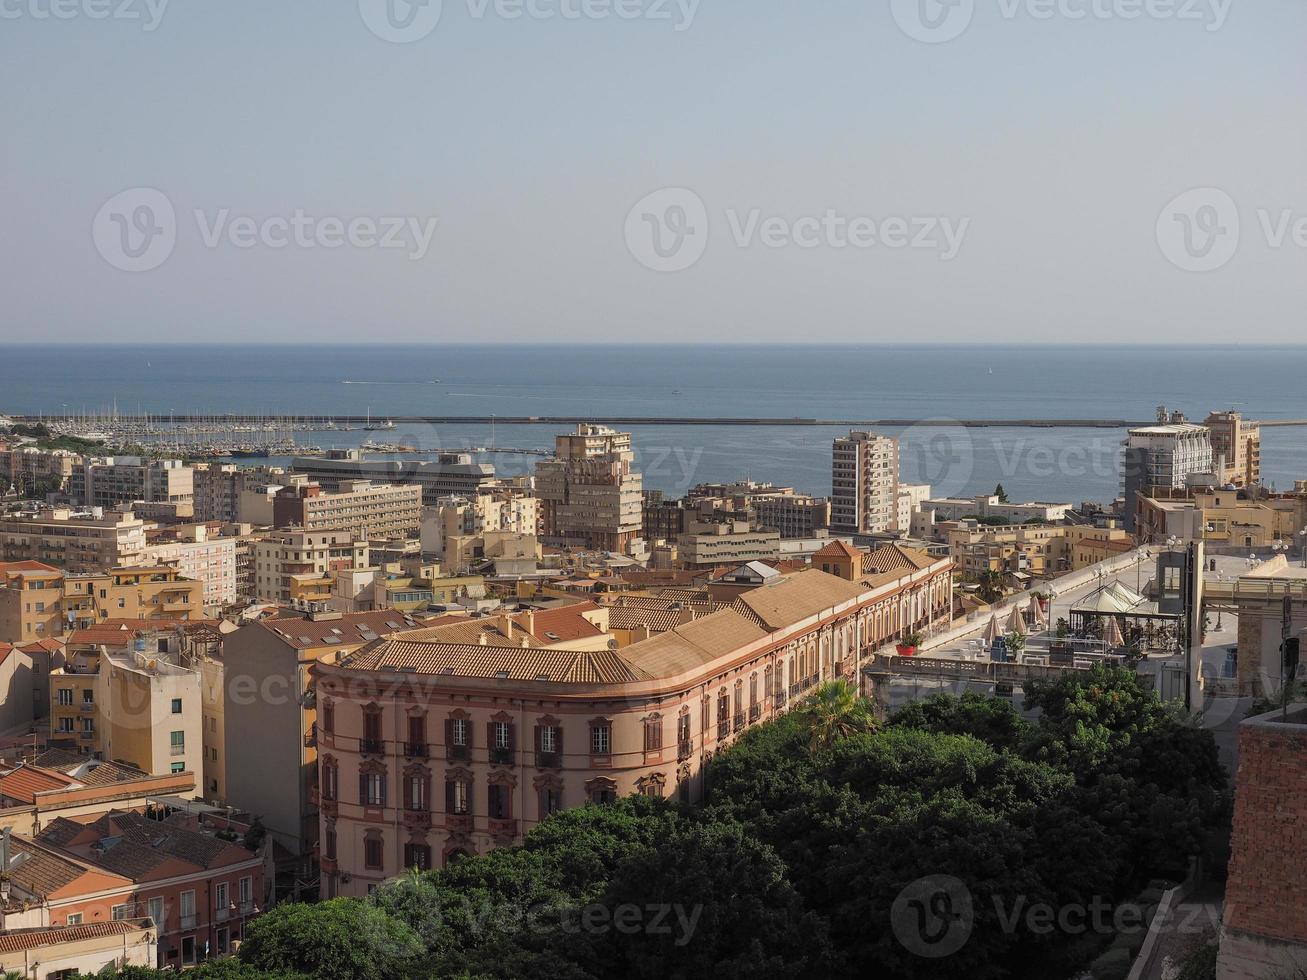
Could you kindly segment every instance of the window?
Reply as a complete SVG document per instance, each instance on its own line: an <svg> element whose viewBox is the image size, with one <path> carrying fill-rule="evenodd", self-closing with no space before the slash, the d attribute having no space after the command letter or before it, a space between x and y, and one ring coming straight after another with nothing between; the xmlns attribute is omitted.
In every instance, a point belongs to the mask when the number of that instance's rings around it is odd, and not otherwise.
<svg viewBox="0 0 1307 980"><path fill-rule="evenodd" d="M74 720L70 717L61 717L58 721L58 731L66 733L74 733Z"/></svg>
<svg viewBox="0 0 1307 980"><path fill-rule="evenodd" d="M428 810L427 801L427 780L425 776L416 773L409 776L405 779L406 810L415 811L424 811Z"/></svg>
<svg viewBox="0 0 1307 980"><path fill-rule="evenodd" d="M589 787L588 795L591 802L599 805L610 804L616 802L616 791L614 786L609 782L598 782Z"/></svg>
<svg viewBox="0 0 1307 980"><path fill-rule="evenodd" d="M165 925L164 918L164 899L161 897L153 897L148 900L147 907L147 913L150 918L155 924L156 928L163 930Z"/></svg>
<svg viewBox="0 0 1307 980"><path fill-rule="evenodd" d="M562 808L562 789L555 786L543 786L540 792L540 802L541 818L559 812Z"/></svg>
<svg viewBox="0 0 1307 980"><path fill-rule="evenodd" d="M431 850L428 845L410 844L405 844L404 851L405 867L412 868L422 871L429 870L431 866Z"/></svg>
<svg viewBox="0 0 1307 980"><path fill-rule="evenodd" d="M728 695L724 694L719 696L717 703L717 725L718 731L716 736L720 739L726 737L730 731L730 701Z"/></svg>
<svg viewBox="0 0 1307 980"><path fill-rule="evenodd" d="M337 800L338 784L338 768L334 762L324 762L321 772L321 798L328 801Z"/></svg>
<svg viewBox="0 0 1307 980"><path fill-rule="evenodd" d="M383 840L378 836L368 836L364 842L364 862L367 869L378 870L383 867Z"/></svg>
<svg viewBox="0 0 1307 980"><path fill-rule="evenodd" d="M191 890L180 893L180 915L181 919L180 928L185 929L194 928L196 924L195 905L195 892Z"/></svg>
<svg viewBox="0 0 1307 980"><path fill-rule="evenodd" d="M72 913L67 916L67 925L71 926L83 924L83 913Z"/></svg>
<svg viewBox="0 0 1307 980"><path fill-rule="evenodd" d="M504 722L494 722L492 730L494 748L507 750L512 748L512 727L510 723Z"/></svg>
<svg viewBox="0 0 1307 980"><path fill-rule="evenodd" d="M170 772L173 774L177 774L185 772L185 764L182 762L174 762L170 764Z"/></svg>
<svg viewBox="0 0 1307 980"><path fill-rule="evenodd" d="M590 740L591 746L590 751L592 755L609 755L611 748L611 726L605 723L593 724L590 729Z"/></svg>
<svg viewBox="0 0 1307 980"><path fill-rule="evenodd" d="M246 876L239 879L238 884L238 894L240 903L242 907L249 907L252 903L252 877Z"/></svg>
<svg viewBox="0 0 1307 980"><path fill-rule="evenodd" d="M408 720L408 729L409 755L419 755L425 757L426 753L426 720L425 715L409 715Z"/></svg>
<svg viewBox="0 0 1307 980"><path fill-rule="evenodd" d="M687 712L679 716L677 722L677 732L678 752L687 753L691 750L692 741L690 716Z"/></svg>
<svg viewBox="0 0 1307 980"><path fill-rule="evenodd" d="M92 689L82 689L82 705L90 705L94 703L94 693Z"/></svg>
<svg viewBox="0 0 1307 980"><path fill-rule="evenodd" d="M322 705L322 726L325 733L330 734L334 734L334 702L328 701L324 701Z"/></svg>
<svg viewBox="0 0 1307 980"><path fill-rule="evenodd" d="M469 785L466 780L456 779L446 781L446 809L449 814L458 815L469 815Z"/></svg>
<svg viewBox="0 0 1307 980"><path fill-rule="evenodd" d="M542 753L553 754L558 751L558 728L554 726L542 726L540 729L540 749Z"/></svg>
<svg viewBox="0 0 1307 980"><path fill-rule="evenodd" d="M330 860L335 860L337 851L337 837L334 825L330 825L325 829L324 840L324 856Z"/></svg>
<svg viewBox="0 0 1307 980"><path fill-rule="evenodd" d="M658 716L647 719L644 724L644 750L648 752L659 751L662 747L662 719Z"/></svg>
<svg viewBox="0 0 1307 980"><path fill-rule="evenodd" d="M225 917L229 903L229 886L227 882L220 882L215 884L214 893L214 907L220 917Z"/></svg>
<svg viewBox="0 0 1307 980"><path fill-rule="evenodd" d="M493 784L488 787L489 816L493 819L500 820L506 820L511 818L511 795L509 787L503 785Z"/></svg>
<svg viewBox="0 0 1307 980"><path fill-rule="evenodd" d="M384 807L386 796L385 773L362 773L359 778L360 782L360 803L365 806Z"/></svg>
<svg viewBox="0 0 1307 980"><path fill-rule="evenodd" d="M182 939L182 961L186 964L192 964L196 962L195 955L195 936L187 936Z"/></svg>
<svg viewBox="0 0 1307 980"><path fill-rule="evenodd" d="M468 739L470 727L467 719L459 718L451 719L451 727L450 743L455 746L462 747L467 747L469 743Z"/></svg>
<svg viewBox="0 0 1307 980"><path fill-rule="evenodd" d="M70 689L60 689L58 692L58 704L61 706L72 706L73 702L73 691Z"/></svg>
<svg viewBox="0 0 1307 980"><path fill-rule="evenodd" d="M175 698L171 700L171 714L182 714L182 698Z"/></svg>
<svg viewBox="0 0 1307 980"><path fill-rule="evenodd" d="M377 743L382 742L382 716L379 710L365 710L363 716L364 742Z"/></svg>
<svg viewBox="0 0 1307 980"><path fill-rule="evenodd" d="M171 755L177 755L184 754L185 750L185 738L184 731L172 731L170 735Z"/></svg>

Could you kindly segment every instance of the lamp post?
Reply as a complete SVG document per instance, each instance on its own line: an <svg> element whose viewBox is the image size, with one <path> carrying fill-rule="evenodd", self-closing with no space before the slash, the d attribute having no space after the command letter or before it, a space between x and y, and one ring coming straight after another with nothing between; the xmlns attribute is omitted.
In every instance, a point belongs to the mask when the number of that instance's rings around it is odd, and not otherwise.
<svg viewBox="0 0 1307 980"><path fill-rule="evenodd" d="M1303 557L1303 563L1304 567L1307 567L1307 527L1305 527L1297 532L1297 536L1302 539Z"/></svg>

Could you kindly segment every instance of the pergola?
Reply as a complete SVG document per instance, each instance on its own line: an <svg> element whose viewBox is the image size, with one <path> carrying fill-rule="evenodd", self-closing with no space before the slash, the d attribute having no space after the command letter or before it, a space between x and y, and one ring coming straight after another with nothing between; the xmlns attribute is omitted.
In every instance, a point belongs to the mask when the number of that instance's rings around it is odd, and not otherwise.
<svg viewBox="0 0 1307 980"><path fill-rule="evenodd" d="M1182 620L1181 614L1160 612L1157 603L1150 601L1119 582L1112 582L1101 587L1070 610L1070 632L1073 637L1104 640L1109 646L1136 648L1142 651L1174 652L1182 647Z"/></svg>

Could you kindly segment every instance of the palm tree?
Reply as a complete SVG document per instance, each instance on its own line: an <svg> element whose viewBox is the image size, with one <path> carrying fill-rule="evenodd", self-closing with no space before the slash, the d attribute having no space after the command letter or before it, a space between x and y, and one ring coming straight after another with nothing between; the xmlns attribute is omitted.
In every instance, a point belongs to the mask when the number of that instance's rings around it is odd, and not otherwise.
<svg viewBox="0 0 1307 980"><path fill-rule="evenodd" d="M866 700L858 697L852 685L842 680L834 680L821 685L802 705L800 712L806 719L810 727L813 750L828 748L838 741L858 733L870 731L875 728L875 720Z"/></svg>

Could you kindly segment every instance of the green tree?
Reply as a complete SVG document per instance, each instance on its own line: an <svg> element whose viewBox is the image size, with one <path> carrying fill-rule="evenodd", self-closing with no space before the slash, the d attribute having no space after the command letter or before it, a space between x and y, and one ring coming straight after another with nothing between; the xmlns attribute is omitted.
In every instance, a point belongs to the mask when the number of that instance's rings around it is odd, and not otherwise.
<svg viewBox="0 0 1307 980"><path fill-rule="evenodd" d="M1002 483L998 483L994 491L993 496L997 497L1000 503L1004 504L1009 503L1008 495Z"/></svg>
<svg viewBox="0 0 1307 980"><path fill-rule="evenodd" d="M939 734L970 735L999 750L1019 750L1032 736L1035 727L1023 719L1008 700L982 696L973 692L966 692L960 696L938 695L906 705L893 715L888 724L893 727L915 728Z"/></svg>
<svg viewBox="0 0 1307 980"><path fill-rule="evenodd" d="M411 928L366 901L350 898L338 898L317 904L282 904L249 922L239 954L241 962L266 971L303 972L324 980L385 980L399 976L425 952L422 944Z"/></svg>

